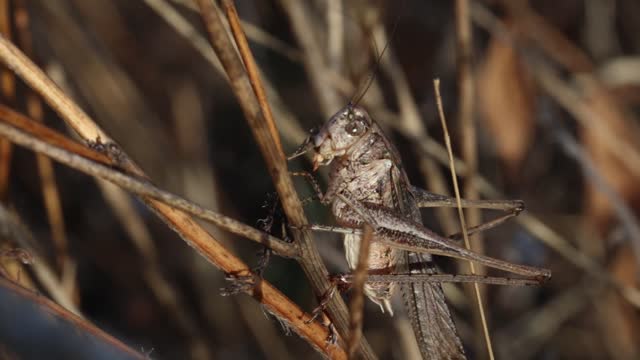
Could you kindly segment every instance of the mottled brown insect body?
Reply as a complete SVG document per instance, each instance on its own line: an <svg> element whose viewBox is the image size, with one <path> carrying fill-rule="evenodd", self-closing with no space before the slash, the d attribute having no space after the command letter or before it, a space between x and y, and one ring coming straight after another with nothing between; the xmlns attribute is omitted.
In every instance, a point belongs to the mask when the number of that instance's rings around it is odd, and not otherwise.
<svg viewBox="0 0 640 360"><path fill-rule="evenodd" d="M372 131L367 134L359 145L363 145L334 162L329 190L348 195L357 201L380 205L389 208L395 208L393 179L401 175L389 159L390 154L379 135ZM379 242L374 238L370 246L369 265L371 273L384 274L397 271L397 264L402 261L402 251ZM380 305L382 310L393 314L390 301L395 285L394 283L365 284L365 292L376 304ZM332 211L340 225L350 227L359 227L363 224L361 217L343 201L336 199L332 205ZM357 264L360 237L358 235L349 234L345 236L345 250L347 262L353 270ZM332 179L342 179L336 182Z"/></svg>
<svg viewBox="0 0 640 360"><path fill-rule="evenodd" d="M360 228L364 221L361 214L341 199L343 197L360 204L389 210L410 221L421 222L419 209L411 192L411 188L396 150L364 109L356 106L348 105L333 116L313 138L315 149L314 166L332 164L329 186L324 199L331 202L332 211L338 223L345 227ZM401 285L407 309L423 355L436 359L465 359L463 349L447 307L441 285L437 283L412 283ZM372 239L369 260L371 273L436 273L430 254L420 254L399 250L383 242L378 232ZM390 299L397 285L392 283L365 284L365 294L383 309L392 313ZM352 269L356 267L360 239L359 235L347 234L345 240L345 251L348 263Z"/></svg>

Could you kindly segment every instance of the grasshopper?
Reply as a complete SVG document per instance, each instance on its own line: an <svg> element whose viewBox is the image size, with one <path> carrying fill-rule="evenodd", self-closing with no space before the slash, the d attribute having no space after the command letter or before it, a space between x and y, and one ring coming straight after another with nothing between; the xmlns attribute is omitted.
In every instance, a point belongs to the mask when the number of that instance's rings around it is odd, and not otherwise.
<svg viewBox="0 0 640 360"><path fill-rule="evenodd" d="M316 230L330 230L344 233L346 259L351 269L355 269L360 245L360 228L367 222L374 230L369 256L369 274L378 279L365 284L365 295L383 310L393 314L390 299L399 286L402 290L407 310L423 357L433 359L465 359L465 353L443 293L441 282L425 280L430 276L439 277L432 255L446 256L475 262L487 266L527 277L522 284L539 284L550 278L551 272L545 269L515 264L473 252L460 245L452 239L439 235L423 226L421 222L420 207L456 207L456 198L434 194L411 185L404 170L398 152L379 126L363 108L350 103L335 114L316 132L312 134L292 157L298 156L313 147L313 169L326 165L331 165L327 192L322 193L317 184L312 182L322 203L329 205L340 228L315 227ZM470 229L471 233L495 226L525 209L522 201L463 200L461 206L503 210L508 214L495 220ZM481 276L468 275L467 281L495 283ZM457 281L454 275L449 281ZM401 277L404 281L395 281Z"/></svg>

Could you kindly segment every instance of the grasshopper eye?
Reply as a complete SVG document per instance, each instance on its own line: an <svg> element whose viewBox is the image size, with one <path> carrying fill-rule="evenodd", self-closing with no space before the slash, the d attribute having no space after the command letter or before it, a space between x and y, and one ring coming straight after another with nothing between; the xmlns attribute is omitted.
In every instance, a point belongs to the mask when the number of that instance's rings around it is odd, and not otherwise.
<svg viewBox="0 0 640 360"><path fill-rule="evenodd" d="M361 135L364 131L365 130L365 126L361 120L354 120L350 122L345 126L345 130L349 135L353 136L357 136Z"/></svg>

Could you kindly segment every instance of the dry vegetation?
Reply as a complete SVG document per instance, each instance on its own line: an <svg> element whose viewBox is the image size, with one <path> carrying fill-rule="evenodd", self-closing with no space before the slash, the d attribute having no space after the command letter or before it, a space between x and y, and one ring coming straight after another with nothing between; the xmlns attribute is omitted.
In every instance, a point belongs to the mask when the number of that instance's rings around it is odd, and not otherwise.
<svg viewBox="0 0 640 360"><path fill-rule="evenodd" d="M317 322L306 324L318 296L329 290L326 274L347 271L338 236L290 230L285 243L280 223L286 217L290 226L332 222L327 210L317 203L301 204L292 185L303 199L313 193L304 181L288 177L287 170L311 169L307 159L285 160L308 133L348 102L375 68L377 75L361 102L397 144L412 182L437 193L453 193L432 84L433 78L441 78L442 94L464 196L472 198L517 198L525 200L528 210L510 223L471 239L472 247L500 259L553 269L553 279L542 287L481 287L494 351L499 359L588 358L632 359L640 357L639 270L640 130L636 116L640 103L640 4L635 0L534 1L515 0L471 1L236 1L239 24L230 0L217 4L209 0L0 0L0 59L5 66L0 75L0 305L0 358L14 359L44 356L35 350L46 338L57 345L80 334L92 334L102 346L90 349L108 357L150 357L161 359L257 358L280 359L327 356L345 359L346 341L326 347L327 328ZM409 358L415 355L410 327L401 310L392 318L365 302L363 339L358 349L364 358ZM446 286L460 333L471 359L488 356L471 287ZM442 234L458 233L458 215L451 209L424 212L425 224ZM349 330L349 314L343 301L335 296L326 309L341 336ZM261 231L270 208L262 206L276 191L282 203L269 237ZM249 272L262 260L264 247L258 241L275 250L261 280ZM440 265L448 272L468 272L467 265L444 259ZM56 317L58 327L38 328L37 314ZM467 223L472 225L495 214L467 213ZM389 47L376 67L377 55L388 42ZM30 336L20 333L26 326L35 330ZM41 346L50 357L56 350Z"/></svg>

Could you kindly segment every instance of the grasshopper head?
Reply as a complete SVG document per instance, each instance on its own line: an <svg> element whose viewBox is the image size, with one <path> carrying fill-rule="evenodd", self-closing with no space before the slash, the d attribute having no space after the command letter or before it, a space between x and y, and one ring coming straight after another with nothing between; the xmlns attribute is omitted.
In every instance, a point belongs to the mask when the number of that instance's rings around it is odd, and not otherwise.
<svg viewBox="0 0 640 360"><path fill-rule="evenodd" d="M349 153L350 148L369 132L371 125L370 118L368 114L363 108L349 104L334 115L331 118L312 138L316 153L313 158L314 170L321 165L327 165L335 158Z"/></svg>

